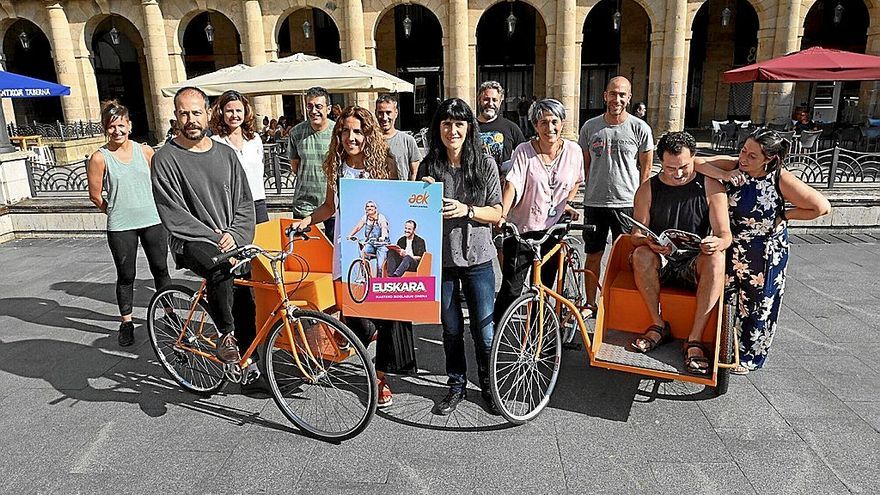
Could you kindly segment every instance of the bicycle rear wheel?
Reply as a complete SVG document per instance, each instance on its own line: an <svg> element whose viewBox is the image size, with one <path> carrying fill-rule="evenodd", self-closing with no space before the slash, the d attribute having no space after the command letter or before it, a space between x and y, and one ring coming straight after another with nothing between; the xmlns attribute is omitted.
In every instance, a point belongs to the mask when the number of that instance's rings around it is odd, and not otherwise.
<svg viewBox="0 0 880 495"><path fill-rule="evenodd" d="M579 252L570 247L563 269L563 287L558 292L577 307L583 307L586 302L586 297L583 272L577 271L582 269ZM576 315L563 304L560 309L559 316L563 344L571 343L580 330ZM588 331L592 332L592 323L585 318L585 323L588 327Z"/></svg>
<svg viewBox="0 0 880 495"><path fill-rule="evenodd" d="M493 398L502 415L511 423L521 424L536 417L548 403L556 383L561 363L560 327L551 302L546 299L543 308L543 328L539 323L538 313L539 297L537 293L532 292L523 295L514 301L501 318L494 336L490 356L490 386Z"/></svg>
<svg viewBox="0 0 880 495"><path fill-rule="evenodd" d="M287 333L283 321L279 321L271 331L267 346L267 375L276 404L287 418L310 436L329 441L340 441L354 437L366 428L376 410L378 395L375 369L362 343L347 327L333 317L317 311L296 310L295 319L290 323L291 337Z"/></svg>
<svg viewBox="0 0 880 495"><path fill-rule="evenodd" d="M736 319L736 307L730 304L723 304L720 317L722 318L720 336L719 359L720 363L727 364L732 364L735 360L734 336ZM714 391L717 396L724 395L728 391L731 368L718 368L717 373L716 385Z"/></svg>
<svg viewBox="0 0 880 495"><path fill-rule="evenodd" d="M151 344L160 363L167 373L185 389L196 394L207 396L217 392L224 386L226 379L223 365L218 361L183 348L182 346L209 354L213 357L218 341L218 332L202 298L194 305L194 290L180 285L169 285L155 294L148 307L147 316L147 327ZM177 339L183 334L180 346Z"/></svg>
<svg viewBox="0 0 880 495"><path fill-rule="evenodd" d="M369 263L362 259L357 259L353 261L348 270L348 291L353 301L357 303L362 303L366 298L368 294L370 279L371 277Z"/></svg>

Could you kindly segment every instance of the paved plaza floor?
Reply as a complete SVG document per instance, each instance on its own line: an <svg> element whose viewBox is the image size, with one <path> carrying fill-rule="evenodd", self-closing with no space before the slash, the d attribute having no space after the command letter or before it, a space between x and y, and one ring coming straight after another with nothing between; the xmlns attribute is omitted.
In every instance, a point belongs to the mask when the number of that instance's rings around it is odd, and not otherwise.
<svg viewBox="0 0 880 495"><path fill-rule="evenodd" d="M429 411L445 392L440 328L416 327L420 375L391 379L395 405L378 415L362 435L338 446L306 438L281 416L272 400L243 397L235 384L207 400L179 390L156 363L142 323L152 284L142 253L139 264L135 316L139 318L134 346L122 349L116 343L115 271L104 239L24 239L0 244L0 493L443 493L593 493L880 494L880 239L863 236L796 237L779 329L765 370L732 378L729 393L717 399L701 387L675 382L659 382L588 366L585 351L565 351L559 384L548 409L530 424L512 428L484 410L476 387L455 414L441 419Z"/></svg>

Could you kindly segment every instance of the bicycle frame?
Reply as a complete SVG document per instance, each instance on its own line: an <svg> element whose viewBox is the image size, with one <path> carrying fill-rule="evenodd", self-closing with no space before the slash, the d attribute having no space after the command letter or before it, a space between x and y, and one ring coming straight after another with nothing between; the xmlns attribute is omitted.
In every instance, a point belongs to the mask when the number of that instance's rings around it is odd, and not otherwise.
<svg viewBox="0 0 880 495"><path fill-rule="evenodd" d="M295 310L299 307L309 306L307 301L289 299L281 274L281 260L275 259L270 262L275 279L273 283L248 280L244 279L235 279L233 284L255 288L274 288L278 293L279 301L270 313L270 318L266 320L257 332L252 343L241 357L237 365L243 369L251 356L256 352L257 346L264 342L270 331L279 320L283 321L285 336L293 351L295 346L299 346L294 338L294 334L290 324L295 318ZM198 301L203 299L206 290L207 282L203 280L198 290L194 295L187 317L177 341L177 347L206 358L221 365L225 364L213 354L183 344L185 329L191 321ZM311 347L302 325L297 324L297 335L302 341L302 347L309 362L315 366L319 373L323 373L324 369ZM301 360L298 352L292 352L296 365L307 379L314 381L315 377L309 373ZM202 340L215 349L216 345L211 339L204 336L204 319L199 323L199 327L196 337ZM344 353L333 339L329 339L338 355Z"/></svg>
<svg viewBox="0 0 880 495"><path fill-rule="evenodd" d="M541 279L541 268L555 256L559 259L559 269L557 273L557 287L561 284L564 275L562 271L565 261L568 247L566 243L560 241L544 256L534 259L532 269L532 289L538 292L538 324L539 328L538 343L535 354L535 358L539 358L543 343L544 331L543 310L547 294L556 301L555 310L557 316L563 305L575 315L587 352L590 353L591 345L586 325L580 310L569 300L562 295L544 285ZM525 340L522 344L524 349L526 344Z"/></svg>

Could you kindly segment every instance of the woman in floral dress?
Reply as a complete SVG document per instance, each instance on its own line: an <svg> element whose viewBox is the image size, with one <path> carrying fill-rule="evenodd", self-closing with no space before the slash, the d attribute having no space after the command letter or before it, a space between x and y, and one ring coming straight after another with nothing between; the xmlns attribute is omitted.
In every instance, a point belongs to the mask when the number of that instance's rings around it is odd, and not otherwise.
<svg viewBox="0 0 880 495"><path fill-rule="evenodd" d="M830 204L824 196L781 167L791 145L775 131L762 127L753 132L745 142L738 157L722 156L699 158L695 161L697 170L705 175L725 181L727 185L733 242L728 250L726 299L736 307L739 332L740 366L732 371L740 375L763 367L775 333L785 284L785 274L789 255L788 220L811 220L830 213ZM788 202L793 206L786 208Z"/></svg>

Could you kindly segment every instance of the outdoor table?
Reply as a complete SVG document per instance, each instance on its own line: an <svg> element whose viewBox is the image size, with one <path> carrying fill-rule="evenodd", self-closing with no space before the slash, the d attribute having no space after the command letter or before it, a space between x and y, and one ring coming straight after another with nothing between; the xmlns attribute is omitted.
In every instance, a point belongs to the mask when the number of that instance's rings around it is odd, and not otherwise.
<svg viewBox="0 0 880 495"><path fill-rule="evenodd" d="M27 150L30 142L34 142L30 146L42 146L42 135L29 135L27 136L12 136L9 138L11 142L15 143L23 151Z"/></svg>

